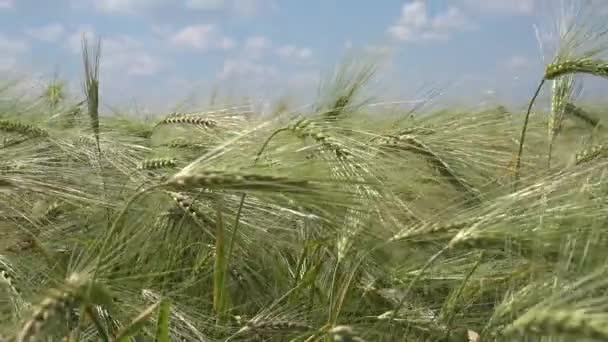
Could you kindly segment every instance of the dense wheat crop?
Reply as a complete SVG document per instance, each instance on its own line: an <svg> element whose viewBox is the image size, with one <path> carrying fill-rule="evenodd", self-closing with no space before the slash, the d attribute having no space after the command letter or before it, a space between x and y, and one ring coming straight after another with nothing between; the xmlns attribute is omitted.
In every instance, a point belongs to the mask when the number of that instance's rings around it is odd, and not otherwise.
<svg viewBox="0 0 608 342"><path fill-rule="evenodd" d="M546 112L495 107L425 112L391 109L370 102L363 92L375 69L367 65L346 64L326 83L324 97L308 110L296 111L279 102L276 113L262 115L242 106L163 115L153 122L139 118L104 115L99 110L99 52L84 45L85 97L74 100L57 95L62 89L54 82L46 100L26 104L0 92L0 341L557 341L608 340L608 230L606 132L602 125L604 113L577 103L580 72L605 77L605 63L598 49L580 50L580 39L590 39L599 47L603 36L572 34L582 30L580 23L564 31L560 38L565 42L541 79L555 82L548 96L537 98L550 108Z"/></svg>

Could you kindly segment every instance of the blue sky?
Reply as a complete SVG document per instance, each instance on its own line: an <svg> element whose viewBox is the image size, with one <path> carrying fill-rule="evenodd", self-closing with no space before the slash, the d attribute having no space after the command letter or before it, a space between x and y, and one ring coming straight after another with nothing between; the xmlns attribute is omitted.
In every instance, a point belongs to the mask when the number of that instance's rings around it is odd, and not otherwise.
<svg viewBox="0 0 608 342"><path fill-rule="evenodd" d="M102 38L102 95L105 101L113 104L137 102L155 106L172 105L191 94L207 96L216 85L223 95L235 94L263 98L275 98L285 94L307 99L316 91L320 76L325 75L347 54L375 58L381 67L371 91L389 100L406 100L415 98L431 88L448 86L446 96L466 100L502 99L506 101L521 100L528 96L540 76L542 62L533 26L539 23L537 0L437 0L417 1L395 0L370 1L358 0L55 0L0 0L0 73L50 77L56 72L78 91L81 68L80 46L82 34Z"/></svg>

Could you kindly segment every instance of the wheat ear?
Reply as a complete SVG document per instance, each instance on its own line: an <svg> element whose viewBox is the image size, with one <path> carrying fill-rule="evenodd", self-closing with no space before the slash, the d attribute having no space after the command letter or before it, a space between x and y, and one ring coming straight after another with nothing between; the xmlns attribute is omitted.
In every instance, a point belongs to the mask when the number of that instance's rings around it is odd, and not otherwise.
<svg viewBox="0 0 608 342"><path fill-rule="evenodd" d="M434 168L443 176L447 178L450 183L458 190L464 192L469 199L475 202L482 201L477 190L476 190L464 180L457 176L454 170L425 144L411 136L391 136L385 138L382 145L385 147L397 148L412 152L423 156L430 164Z"/></svg>
<svg viewBox="0 0 608 342"><path fill-rule="evenodd" d="M599 144L587 149L581 151L576 154L575 159L575 165L583 164L591 161L604 154L608 150L608 146L603 144Z"/></svg>
<svg viewBox="0 0 608 342"><path fill-rule="evenodd" d="M19 133L31 137L46 137L49 135L47 131L43 129L30 125L15 121L5 120L0 120L0 130L8 132L12 132Z"/></svg>
<svg viewBox="0 0 608 342"><path fill-rule="evenodd" d="M577 336L577 338L587 338L602 341L608 341L608 328L605 315L601 315L586 312L582 310L570 310L546 309L544 310L533 310L517 319L513 324L504 330L504 334L509 335L517 332L524 333L533 333L543 335L566 335Z"/></svg>
<svg viewBox="0 0 608 342"><path fill-rule="evenodd" d="M568 100L574 95L573 93L575 85L575 81L571 74L557 79L553 80L553 89L551 101L551 111L548 122L548 144L547 167L551 168L551 161L554 142L561 130Z"/></svg>
<svg viewBox="0 0 608 342"><path fill-rule="evenodd" d="M177 114L177 115L170 116L160 121L156 126L162 125L173 124L183 124L192 125L204 128L214 128L218 126L218 122L212 119L194 116Z"/></svg>
<svg viewBox="0 0 608 342"><path fill-rule="evenodd" d="M95 304L106 304L112 300L109 297L101 287L91 282L88 277L78 274L72 274L63 286L59 288L51 290L47 296L38 305L30 319L25 322L16 337L16 342L27 342L38 339L46 325L55 319L59 318L60 314L74 308L80 304L88 302Z"/></svg>
<svg viewBox="0 0 608 342"><path fill-rule="evenodd" d="M166 186L181 189L206 188L211 189L253 190L262 191L267 191L300 192L306 189L310 189L312 185L308 181L302 180L295 180L285 177L263 175L249 174L207 171L201 171L196 173L178 174L165 183Z"/></svg>
<svg viewBox="0 0 608 342"><path fill-rule="evenodd" d="M140 162L137 168L140 170L155 170L163 168L169 168L177 166L177 160L173 158L155 158L153 159L147 159Z"/></svg>
<svg viewBox="0 0 608 342"><path fill-rule="evenodd" d="M311 120L302 119L293 124L288 126L287 129L295 134L300 139L312 138L316 142L326 149L333 152L337 158L342 159L352 155L348 150L337 143L329 136L320 131Z"/></svg>
<svg viewBox="0 0 608 342"><path fill-rule="evenodd" d="M84 89L86 97L89 116L92 130L95 136L98 152L101 153L99 136L100 132L99 117L99 71L101 47L101 40L98 40L96 47L93 51L93 59L91 58L86 37L83 35L82 42L82 51L85 79Z"/></svg>
<svg viewBox="0 0 608 342"><path fill-rule="evenodd" d="M195 208L193 204L194 201L188 196L184 194L175 192L167 191L166 193L175 201L178 206L190 216L196 220L200 220L206 225L210 227L215 227L215 222L209 218L203 213Z"/></svg>
<svg viewBox="0 0 608 342"><path fill-rule="evenodd" d="M560 61L546 65L544 77L547 80L551 80L564 75L579 73L577 74L588 74L604 78L608 78L608 62L598 59L583 58L571 60Z"/></svg>
<svg viewBox="0 0 608 342"><path fill-rule="evenodd" d="M599 126L600 122L599 120L593 117L583 109L577 106L572 103L566 103L565 108L565 113L572 116L577 118L583 121L593 128Z"/></svg>

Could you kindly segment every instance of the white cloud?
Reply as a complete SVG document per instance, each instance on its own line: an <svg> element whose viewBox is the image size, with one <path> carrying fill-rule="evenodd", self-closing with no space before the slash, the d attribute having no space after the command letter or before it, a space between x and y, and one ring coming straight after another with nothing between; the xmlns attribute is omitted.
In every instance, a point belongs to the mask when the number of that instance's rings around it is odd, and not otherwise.
<svg viewBox="0 0 608 342"><path fill-rule="evenodd" d="M515 55L513 56L512 56L507 60L505 64L507 68L512 69L520 69L525 67L530 66L531 63L529 59L523 56L519 55Z"/></svg>
<svg viewBox="0 0 608 342"><path fill-rule="evenodd" d="M363 50L368 54L375 56L383 57L387 57L391 56L394 52L395 51L395 47L390 45L370 45L372 44L364 46Z"/></svg>
<svg viewBox="0 0 608 342"><path fill-rule="evenodd" d="M537 0L463 0L464 5L465 5L471 9L489 12L493 12L507 14L521 14L528 15L533 13L536 7Z"/></svg>
<svg viewBox="0 0 608 342"><path fill-rule="evenodd" d="M245 42L244 46L245 54L251 59L257 59L263 57L273 45L272 41L267 37L257 35L259 36L253 36L248 38Z"/></svg>
<svg viewBox="0 0 608 342"><path fill-rule="evenodd" d="M29 48L28 44L24 40L14 39L10 38L0 33L0 51L5 52L12 53L16 54L26 52Z"/></svg>
<svg viewBox="0 0 608 342"><path fill-rule="evenodd" d="M437 14L433 19L431 24L433 29L437 31L450 30L460 30L469 29L473 27L467 18L461 10L455 7L450 7L444 12Z"/></svg>
<svg viewBox="0 0 608 342"><path fill-rule="evenodd" d="M294 45L285 45L276 49L276 53L281 57L291 59L295 58L302 59L309 59L312 55L312 50L309 48L299 48Z"/></svg>
<svg viewBox="0 0 608 342"><path fill-rule="evenodd" d="M14 7L14 0L0 0L0 10L5 9L10 9Z"/></svg>
<svg viewBox="0 0 608 342"><path fill-rule="evenodd" d="M13 56L8 56L0 55L0 71L5 71L10 70L14 68L17 62L17 58Z"/></svg>
<svg viewBox="0 0 608 342"><path fill-rule="evenodd" d="M226 4L226 0L187 0L186 5L187 8L197 10L215 10L223 8Z"/></svg>
<svg viewBox="0 0 608 342"><path fill-rule="evenodd" d="M108 13L131 14L169 4L172 2L168 0L94 0L96 1L90 0L97 10ZM78 5L84 1L82 0L74 0L75 3L80 2Z"/></svg>
<svg viewBox="0 0 608 342"><path fill-rule="evenodd" d="M235 12L240 15L250 17L258 15L276 11L278 8L278 4L273 0L232 0L232 7Z"/></svg>
<svg viewBox="0 0 608 342"><path fill-rule="evenodd" d="M259 36L253 36L247 39L244 46L246 56L251 59L258 59L265 55L272 50L274 54L282 58L289 59L296 59L305 60L312 57L312 49L304 47L302 48L292 44L288 44L275 47L275 44L267 37L257 35Z"/></svg>
<svg viewBox="0 0 608 342"><path fill-rule="evenodd" d="M320 83L321 78L319 73L314 71L298 71L287 77L287 82L289 87L298 88L310 88Z"/></svg>
<svg viewBox="0 0 608 342"><path fill-rule="evenodd" d="M225 36L223 37L222 37L218 45L220 49L225 50L230 50L236 47L237 44L235 40L229 37Z"/></svg>
<svg viewBox="0 0 608 342"><path fill-rule="evenodd" d="M262 50L269 49L272 45L272 43L270 39L264 36L255 36L248 38L246 42L245 43L245 48L251 50Z"/></svg>
<svg viewBox="0 0 608 342"><path fill-rule="evenodd" d="M29 46L25 41L17 39L10 38L0 33L0 70L8 70L14 68L17 64L19 55L23 54L29 50Z"/></svg>
<svg viewBox="0 0 608 342"><path fill-rule="evenodd" d="M96 40L96 35L95 31L93 27L89 25L85 25L80 27L70 34L68 36L65 43L67 48L74 53L80 53L82 48L82 42L83 36L87 38L91 43L95 38Z"/></svg>
<svg viewBox="0 0 608 342"><path fill-rule="evenodd" d="M219 80L224 81L230 79L243 77L260 79L264 78L269 79L277 78L279 73L277 68L273 66L265 65L253 62L249 60L237 59L226 59L222 69L217 76Z"/></svg>
<svg viewBox="0 0 608 342"><path fill-rule="evenodd" d="M276 0L186 0L186 8L194 10L208 11L223 10L227 10L242 16L250 17L275 11L279 8L278 7Z"/></svg>
<svg viewBox="0 0 608 342"><path fill-rule="evenodd" d="M35 39L45 42L54 42L59 40L65 34L65 29L63 25L59 23L53 23L44 26L36 27L25 29L25 33L29 36Z"/></svg>
<svg viewBox="0 0 608 342"><path fill-rule="evenodd" d="M136 39L129 36L117 36L101 40L101 51L100 68L111 71L119 72L125 75L132 76L146 76L153 75L162 70L165 65L160 58L151 54L145 50L144 44ZM75 54L80 54L82 47L82 39L84 33L91 44L96 41L97 37L93 28L89 26L83 26L67 37L67 48Z"/></svg>
<svg viewBox="0 0 608 342"><path fill-rule="evenodd" d="M164 66L161 59L145 51L143 43L129 36L121 36L102 41L102 57L101 62L103 67L113 70L123 71L132 76L146 76L158 73Z"/></svg>
<svg viewBox="0 0 608 342"><path fill-rule="evenodd" d="M412 41L447 40L453 32L468 30L474 28L464 13L458 7L449 7L445 11L440 12L433 16L429 15L426 2L422 1L415 1L404 4L401 11L401 15L397 22L387 29L387 33L396 40L405 42Z"/></svg>
<svg viewBox="0 0 608 342"><path fill-rule="evenodd" d="M200 50L213 50L220 49L225 50L234 48L236 46L236 42L232 39L223 35L219 28L212 24L203 24L199 25L188 26L173 34L169 39L173 45Z"/></svg>

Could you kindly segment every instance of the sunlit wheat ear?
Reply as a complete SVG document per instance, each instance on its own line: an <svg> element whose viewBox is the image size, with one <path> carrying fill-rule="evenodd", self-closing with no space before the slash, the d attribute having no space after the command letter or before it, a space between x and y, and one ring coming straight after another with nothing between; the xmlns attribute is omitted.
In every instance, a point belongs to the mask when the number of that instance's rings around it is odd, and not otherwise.
<svg viewBox="0 0 608 342"><path fill-rule="evenodd" d="M165 168L171 168L177 166L177 160L173 158L156 158L154 159L149 159L141 161L137 167L140 170L155 170Z"/></svg>
<svg viewBox="0 0 608 342"><path fill-rule="evenodd" d="M87 105L90 122L91 127L96 139L98 149L100 149L99 136L100 132L99 113L99 71L101 51L101 40L98 40L95 48L91 51L85 36L83 34L82 41L82 51L83 61L85 80L84 89L87 101Z"/></svg>
<svg viewBox="0 0 608 342"><path fill-rule="evenodd" d="M287 177L271 176L251 174L231 173L220 171L216 172L212 171L200 171L196 172L176 175L167 181L165 185L171 188L189 190L187 189L205 188L209 189L242 190L296 192L301 192L314 189L314 185L308 181L302 180L293 180Z"/></svg>
<svg viewBox="0 0 608 342"><path fill-rule="evenodd" d="M272 336L285 335L298 332L314 331L314 328L304 320L299 317L301 313L293 311L289 309L286 311L281 309L277 310L273 310L274 304L263 309L253 317L246 321L240 316L233 316L237 324L242 327L228 339L245 338L260 337L269 338ZM274 302L276 304L281 301L282 298Z"/></svg>
<svg viewBox="0 0 608 342"><path fill-rule="evenodd" d="M561 282L557 279L552 281L553 293L549 296L541 297L540 302L515 319L513 323L503 330L504 335L510 335L518 333L552 336L567 335L577 339L592 339L604 341L608 341L608 315L606 308L608 303L604 295L608 286L606 278L606 269L601 266L591 273L580 275L575 280L568 282Z"/></svg>
<svg viewBox="0 0 608 342"><path fill-rule="evenodd" d="M321 93L325 98L320 99L321 102L315 112L321 112L327 120L335 120L342 117L348 110L352 110L356 108L356 98L361 94L365 87L373 77L376 72L377 68L373 63L355 63L355 59L346 59L335 71L331 78L325 81L321 86Z"/></svg>
<svg viewBox="0 0 608 342"><path fill-rule="evenodd" d="M578 165L590 162L602 156L605 156L608 151L608 147L604 144L599 144L578 152L575 156L575 165Z"/></svg>
<svg viewBox="0 0 608 342"><path fill-rule="evenodd" d="M551 103L551 111L548 122L548 146L547 165L549 169L551 166L551 161L554 142L561 130L567 105L576 96L580 93L580 87L576 88L576 83L572 75L561 77L553 81L553 85Z"/></svg>
<svg viewBox="0 0 608 342"><path fill-rule="evenodd" d="M540 310L534 310L532 314L525 314L515 321L512 325L505 329L504 334L511 335L518 333L522 334L529 333L550 336L568 335L579 338L591 339L601 341L608 341L608 317L606 314L589 312L583 309L577 310L542 309Z"/></svg>
<svg viewBox="0 0 608 342"><path fill-rule="evenodd" d="M200 220L206 225L210 227L214 227L216 222L200 211L196 209L194 205L192 198L184 194L175 192L167 191L166 193L173 199L178 206L190 216L195 219Z"/></svg>
<svg viewBox="0 0 608 342"><path fill-rule="evenodd" d="M167 143L163 144L163 146L166 146L172 148L182 148L187 149L185 148L196 150L203 150L209 147L207 144L202 143L198 142L190 141L188 139L182 138L178 138L172 140Z"/></svg>
<svg viewBox="0 0 608 342"><path fill-rule="evenodd" d="M412 136L425 136L432 135L437 133L437 130L432 128L420 127L414 127L410 128L406 128L401 130L397 132L394 136L403 136L407 135Z"/></svg>
<svg viewBox="0 0 608 342"><path fill-rule="evenodd" d="M524 120L514 170L514 185L516 190L518 184L521 161L529 117L535 102L545 82L563 76L578 74L588 74L606 78L608 74L608 63L600 58L595 58L606 52L606 24L602 17L592 11L597 7L589 3L583 5L581 1L573 2L571 8L564 8L561 2L562 15L558 19L558 44L552 63L547 64L541 81L529 104ZM583 18L581 9L590 10L592 16ZM582 8L577 8L580 4Z"/></svg>
<svg viewBox="0 0 608 342"><path fill-rule="evenodd" d="M317 127L311 120L302 119L286 128L299 138L302 139L311 138L325 149L334 153L338 159L343 159L351 156L351 152L346 148L342 146L329 136L323 133L319 127Z"/></svg>
<svg viewBox="0 0 608 342"><path fill-rule="evenodd" d="M532 307L538 303L539 297L549 296L553 289L554 284L550 282L544 282L536 283L532 282L523 287L516 290L512 290L505 293L503 300L495 306L494 310L488 320L481 333L482 337L494 336L504 329L505 325L512 322L512 318L521 314L521 312Z"/></svg>
<svg viewBox="0 0 608 342"><path fill-rule="evenodd" d="M432 223L421 225L420 227L410 228L405 229L394 235L390 240L393 241L406 240L410 238L417 238L426 235L430 236L434 234L454 232L459 230L473 225L481 219L477 217L473 217L473 218L462 220L461 221L455 220L453 222L443 223Z"/></svg>
<svg viewBox="0 0 608 342"><path fill-rule="evenodd" d="M5 120L0 120L0 130L8 132L20 133L20 134L34 138L41 137L46 137L49 135L47 131L43 129L30 125L15 121Z"/></svg>
<svg viewBox="0 0 608 342"><path fill-rule="evenodd" d="M481 201L479 192L470 185L463 179L459 177L453 169L443 160L427 146L421 141L412 136L406 136L389 136L381 140L380 146L384 148L403 150L418 154L424 157L430 165L449 181L457 190L462 191L467 198L475 202Z"/></svg>
<svg viewBox="0 0 608 342"><path fill-rule="evenodd" d="M192 116L188 116L179 114L172 116L168 117L160 121L156 126L163 125L176 124L180 124L191 125L203 128L214 128L218 126L218 121L208 118Z"/></svg>
<svg viewBox="0 0 608 342"><path fill-rule="evenodd" d="M550 64L546 66L545 71L544 78L548 80L552 80L558 77L571 74L588 74L604 78L608 78L608 61L596 59L589 59L584 58L580 59L568 60Z"/></svg>
<svg viewBox="0 0 608 342"><path fill-rule="evenodd" d="M27 342L41 338L45 327L52 322L61 318L62 313L66 313L82 304L88 304L107 305L111 302L111 298L107 292L99 285L91 282L89 278L85 275L77 274L72 274L60 288L52 289L48 294L36 307L30 319L25 322L16 337L16 342Z"/></svg>

